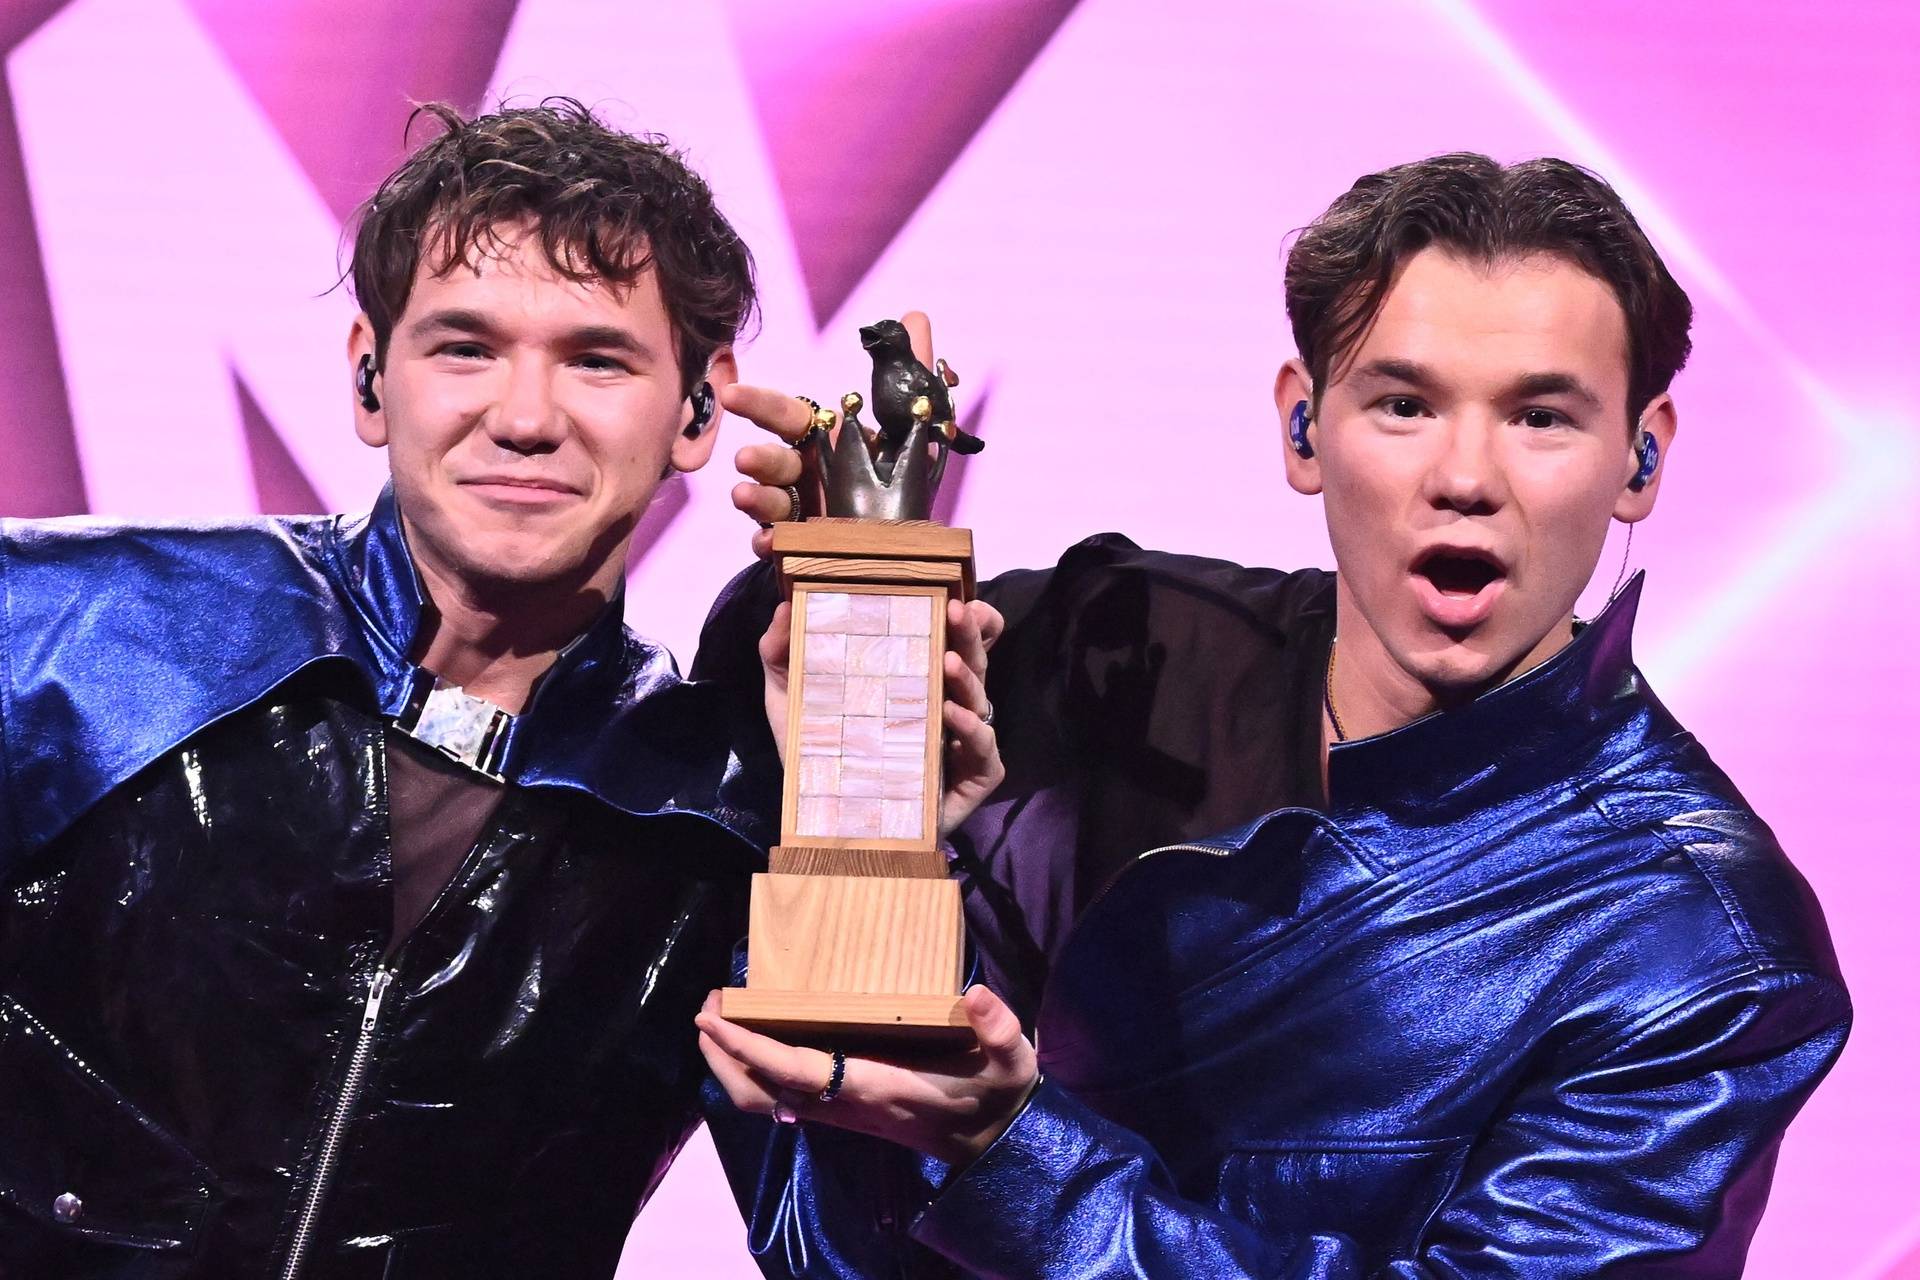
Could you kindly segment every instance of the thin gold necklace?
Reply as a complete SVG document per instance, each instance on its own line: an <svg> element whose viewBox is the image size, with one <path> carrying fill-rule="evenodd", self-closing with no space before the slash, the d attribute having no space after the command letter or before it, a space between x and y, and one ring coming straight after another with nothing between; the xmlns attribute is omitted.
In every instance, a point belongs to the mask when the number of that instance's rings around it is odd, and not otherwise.
<svg viewBox="0 0 1920 1280"><path fill-rule="evenodd" d="M1325 678L1324 705L1337 742L1346 742L1347 737L1335 706L1332 688L1337 651L1337 635L1330 645Z"/></svg>

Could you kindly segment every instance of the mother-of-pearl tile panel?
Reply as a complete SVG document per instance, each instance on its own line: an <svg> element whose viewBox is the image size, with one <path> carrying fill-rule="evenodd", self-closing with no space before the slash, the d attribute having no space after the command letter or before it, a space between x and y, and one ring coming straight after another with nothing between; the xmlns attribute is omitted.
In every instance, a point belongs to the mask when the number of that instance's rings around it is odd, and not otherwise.
<svg viewBox="0 0 1920 1280"><path fill-rule="evenodd" d="M800 754L796 764L798 803L796 836L919 839L932 834L923 831L927 785L925 764L930 715L938 712L929 702L934 599L927 595L806 592L801 683Z"/></svg>

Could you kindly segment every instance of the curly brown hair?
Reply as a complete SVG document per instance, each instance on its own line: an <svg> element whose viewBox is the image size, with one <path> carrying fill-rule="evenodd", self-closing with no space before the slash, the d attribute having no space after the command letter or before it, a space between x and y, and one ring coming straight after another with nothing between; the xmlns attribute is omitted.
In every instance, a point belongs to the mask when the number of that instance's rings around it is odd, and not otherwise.
<svg viewBox="0 0 1920 1280"><path fill-rule="evenodd" d="M1616 192L1602 178L1564 160L1543 157L1505 167L1479 153L1454 153L1406 164L1362 177L1303 232L1286 259L1286 304L1298 351L1319 394L1332 368L1359 346L1405 261L1433 244L1485 263L1538 252L1565 257L1610 286L1625 313L1629 350L1628 426L1632 428L1651 399L1666 391L1690 354L1692 304Z"/></svg>
<svg viewBox="0 0 1920 1280"><path fill-rule="evenodd" d="M530 225L552 269L571 280L630 286L648 269L653 269L675 337L683 391L692 392L717 348L735 341L757 313L753 255L713 202L711 190L662 136L630 134L608 127L575 99L552 96L535 106L506 108L468 120L446 103L422 104L408 117L407 134L423 115L444 129L412 154L358 210L349 272L354 293L375 334L375 364L383 369L390 337L422 266L438 276L501 248L502 229Z"/></svg>

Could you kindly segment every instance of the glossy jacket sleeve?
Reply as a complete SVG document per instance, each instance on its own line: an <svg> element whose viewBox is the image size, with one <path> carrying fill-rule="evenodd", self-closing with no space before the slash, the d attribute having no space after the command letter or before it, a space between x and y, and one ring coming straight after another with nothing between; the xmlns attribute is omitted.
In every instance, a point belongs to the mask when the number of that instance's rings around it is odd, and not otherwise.
<svg viewBox="0 0 1920 1280"><path fill-rule="evenodd" d="M709 1129L748 1232L748 1245L758 1267L769 1280L931 1280L962 1275L950 1263L910 1238L906 1230L933 1197L933 1180L944 1172L944 1166L884 1140L816 1125L784 1125L734 1109L716 1081L707 1080L705 1098Z"/></svg>
<svg viewBox="0 0 1920 1280"><path fill-rule="evenodd" d="M822 1125L787 1125L735 1108L721 1085L710 1073L702 1086L702 1107L711 1137L747 1231L749 1251L768 1280L937 1280L960 1275L949 1263L910 1238L907 1229L932 1198L935 1182L945 1176L946 1166L891 1142ZM747 956L744 942L734 949L732 985L745 984Z"/></svg>
<svg viewBox="0 0 1920 1280"><path fill-rule="evenodd" d="M1284 1239L1177 1193L1149 1145L1050 1083L981 1159L953 1178L913 1228L914 1237L977 1275L1083 1280L1099 1277L1224 1277L1294 1278L1575 1276L1737 1277L1762 1211L1782 1131L1842 1048L1849 1017L1845 994L1834 982L1810 974L1778 971L1749 975L1686 999L1580 1066L1537 1079L1475 1140L1458 1181L1434 1210L1416 1245L1390 1258L1345 1235L1305 1233Z"/></svg>

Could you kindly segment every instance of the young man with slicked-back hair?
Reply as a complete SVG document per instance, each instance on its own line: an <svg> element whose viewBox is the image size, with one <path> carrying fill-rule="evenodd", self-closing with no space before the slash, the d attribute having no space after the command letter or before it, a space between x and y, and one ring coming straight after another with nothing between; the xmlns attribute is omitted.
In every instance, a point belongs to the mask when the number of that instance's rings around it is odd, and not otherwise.
<svg viewBox="0 0 1920 1280"><path fill-rule="evenodd" d="M714 1120L769 1276L1242 1277L1730 1277L1740 1274L1785 1127L1841 1051L1851 1012L1817 902L1738 791L1649 690L1630 654L1638 575L1588 624L1572 617L1609 525L1651 513L1678 424L1669 385L1689 353L1690 303L1613 190L1572 164L1452 154L1365 176L1301 236L1288 257L1285 292L1298 350L1275 384L1293 489L1322 496L1338 572L1282 573L1143 551L1114 534L1081 543L1050 572L1009 575L982 588L1008 617L988 681L1009 778L954 840L987 991L972 994L985 1052L917 1067L851 1058L834 1099L799 1106L800 1127L770 1132L757 1116L825 1080L825 1056L772 1043L702 1012L707 1055L739 1114ZM760 485L790 483L791 459L763 449L743 461ZM765 513L770 496L748 488L741 505Z"/></svg>
<svg viewBox="0 0 1920 1280"><path fill-rule="evenodd" d="M733 343L755 308L752 259L704 185L662 141L609 130L576 102L558 100L469 119L427 107L443 128L384 182L360 215L350 274L359 303L343 381L360 439L388 452L392 481L368 515L140 527L91 521L0 523L0 1279L298 1280L609 1277L633 1217L694 1126L703 1071L691 1019L744 933L746 888L778 813L778 765L759 688L739 698L680 679L669 654L622 625L624 571L635 526L665 475L702 466L715 446L719 400L750 416L781 397L736 384Z"/></svg>

